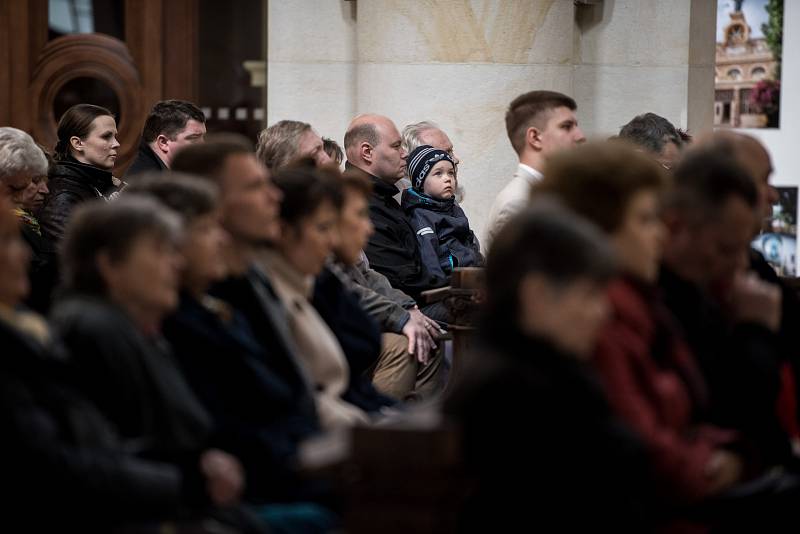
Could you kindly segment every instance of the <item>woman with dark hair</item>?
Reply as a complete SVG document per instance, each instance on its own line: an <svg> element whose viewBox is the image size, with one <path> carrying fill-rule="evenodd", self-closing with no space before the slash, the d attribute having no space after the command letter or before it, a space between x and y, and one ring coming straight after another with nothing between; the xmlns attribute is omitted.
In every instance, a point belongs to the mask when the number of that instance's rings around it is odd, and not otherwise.
<svg viewBox="0 0 800 534"><path fill-rule="evenodd" d="M68 109L60 119L57 132L58 140L54 152L56 164L49 172L49 184L50 194L38 215L44 235L54 242L59 242L63 237L66 224L75 206L87 200L97 198L108 199L118 190L121 183L112 174L120 145L117 139L117 126L112 113L104 108L88 104L78 104Z"/></svg>
<svg viewBox="0 0 800 534"><path fill-rule="evenodd" d="M467 474L476 481L475 490L464 507L462 529L466 532L506 532L535 529L541 525L557 525L557 530L565 532L611 531L616 532L643 532L644 505L648 486L643 449L611 412L588 361L603 322L607 317L606 285L614 272L613 254L606 240L595 228L552 203L540 203L514 217L495 238L486 266L486 299L479 344L446 401L445 410L460 426L463 442L463 454Z"/></svg>
<svg viewBox="0 0 800 534"><path fill-rule="evenodd" d="M356 293L351 290L352 284L347 275L334 261L346 262L350 266L359 261L364 247L372 230L368 212L368 199L371 189L371 183L362 177L348 174L341 176L337 170L329 167L328 172L341 184L343 199L337 225L337 241L331 257L315 280L311 303L334 334L345 353L350 371L349 385L342 398L370 413L396 403L396 399L379 392L373 384L373 377L382 357L382 336L378 325L364 308ZM413 368L409 391L413 386L417 361L403 351L402 356ZM404 374L400 364L384 370L387 374L394 371L398 374ZM434 375L439 365L431 365ZM360 208L358 215L353 215L354 208Z"/></svg>
<svg viewBox="0 0 800 534"><path fill-rule="evenodd" d="M332 252L337 239L339 213L343 199L341 185L335 175L308 167L295 167L279 172L273 180L283 194L280 212L281 234L273 249L265 249L260 254L260 262L273 284L275 290L287 311L290 330L298 349L297 353L312 385L322 426L326 429L368 422L369 418L363 409L343 399L350 385L350 369L346 355L335 335L320 316L310 301L314 285L314 278L321 273Z"/></svg>

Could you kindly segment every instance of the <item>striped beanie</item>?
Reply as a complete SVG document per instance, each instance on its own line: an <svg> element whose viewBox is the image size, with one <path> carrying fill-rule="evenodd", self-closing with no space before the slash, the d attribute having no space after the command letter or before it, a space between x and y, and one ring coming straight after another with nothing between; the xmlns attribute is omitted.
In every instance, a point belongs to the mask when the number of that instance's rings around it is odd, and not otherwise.
<svg viewBox="0 0 800 534"><path fill-rule="evenodd" d="M412 151L407 158L407 165L408 175L415 190L422 192L424 182L433 167L440 161L445 160L450 162L455 169L455 163L452 157L444 150L434 148L429 145L421 145Z"/></svg>

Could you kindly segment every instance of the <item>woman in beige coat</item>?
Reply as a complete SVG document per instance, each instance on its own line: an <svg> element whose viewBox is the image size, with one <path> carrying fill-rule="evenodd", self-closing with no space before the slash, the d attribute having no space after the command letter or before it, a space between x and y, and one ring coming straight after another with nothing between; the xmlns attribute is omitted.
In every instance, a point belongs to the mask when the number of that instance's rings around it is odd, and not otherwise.
<svg viewBox="0 0 800 534"><path fill-rule="evenodd" d="M349 369L346 357L336 337L310 303L315 276L322 270L338 238L338 221L343 198L341 184L335 175L308 169L295 169L280 172L274 180L283 193L281 208L281 237L277 240L274 248L264 249L260 254L260 263L270 279L278 296L286 308L291 332L298 349L298 356L315 391L316 402L322 426L327 429L369 422L365 411L341 399L349 384Z"/></svg>

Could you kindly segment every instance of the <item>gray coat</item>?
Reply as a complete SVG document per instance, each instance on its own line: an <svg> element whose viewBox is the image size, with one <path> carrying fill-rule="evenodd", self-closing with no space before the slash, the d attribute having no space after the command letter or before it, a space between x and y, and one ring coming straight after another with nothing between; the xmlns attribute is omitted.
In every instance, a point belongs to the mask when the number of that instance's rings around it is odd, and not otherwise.
<svg viewBox="0 0 800 534"><path fill-rule="evenodd" d="M402 329L410 318L409 310L415 306L416 302L409 296L403 292L392 287L386 277L370 268L367 258L363 254L360 262L353 266L348 266L338 262L329 263L330 270L339 277L348 289L356 294L362 307L368 315L378 322L384 332L402 333Z"/></svg>

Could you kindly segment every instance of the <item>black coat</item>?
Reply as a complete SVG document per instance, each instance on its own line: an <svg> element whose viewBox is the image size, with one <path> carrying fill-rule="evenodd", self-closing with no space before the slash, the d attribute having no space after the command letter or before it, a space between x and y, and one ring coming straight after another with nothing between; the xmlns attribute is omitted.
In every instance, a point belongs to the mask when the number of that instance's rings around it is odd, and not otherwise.
<svg viewBox="0 0 800 534"><path fill-rule="evenodd" d="M461 207L456 204L454 198L447 200L438 200L420 193L411 188L403 191L402 198L402 208L410 219L412 228L418 241L421 261L426 271L432 288L448 285L453 268L458 267L479 267L483 265L483 257L480 251L480 244L469 226L469 222Z"/></svg>
<svg viewBox="0 0 800 534"><path fill-rule="evenodd" d="M542 529L563 532L646 532L644 521L652 495L645 448L612 413L597 379L587 364L539 339L525 337L516 331L486 337L472 367L467 367L445 402L445 412L461 426L466 473L477 483L475 492L464 507L462 530L468 532L507 532Z"/></svg>
<svg viewBox="0 0 800 534"><path fill-rule="evenodd" d="M129 177L150 172L157 172L167 170L167 168L163 161L156 155L147 143L142 140L140 143L136 158L128 169L125 175L126 182Z"/></svg>
<svg viewBox="0 0 800 534"><path fill-rule="evenodd" d="M761 279L778 287L781 291L782 299L781 322L780 329L778 333L778 340L781 358L790 363L794 376L798 407L797 413L800 417L800 328L796 328L800 321L800 300L796 291L786 285L780 278L761 253L751 248L751 269L756 272Z"/></svg>
<svg viewBox="0 0 800 534"><path fill-rule="evenodd" d="M777 418L776 403L780 388L780 354L778 337L764 326L754 323L733 324L715 301L698 286L681 278L667 267L662 266L659 282L666 306L678 321L693 352L709 387L710 399L709 420L720 426L740 430L756 448L763 461L770 465L786 461L791 454L789 441Z"/></svg>
<svg viewBox="0 0 800 534"><path fill-rule="evenodd" d="M378 326L363 309L355 295L347 290L339 278L326 267L315 281L312 304L336 337L347 359L350 372L348 389L342 396L344 400L368 412L376 411L385 406L393 405L396 401L378 392L373 386L369 375L377 362L381 352L381 334Z"/></svg>
<svg viewBox="0 0 800 534"><path fill-rule="evenodd" d="M234 276L214 285L209 293L227 303L244 316L253 329L253 334L261 346L267 349L266 353L267 365L291 390L291 395L297 412L310 419L317 421L315 404L308 380L295 354L297 349L294 344L288 328L288 320L284 309L267 278L258 270L253 268L243 276Z"/></svg>
<svg viewBox="0 0 800 534"><path fill-rule="evenodd" d="M80 377L79 386L116 426L121 435L128 440L140 440L142 447L165 457L205 448L212 429L210 417L186 382L165 341L157 337L146 338L122 310L104 299L85 296L71 296L55 304L51 317L54 329L72 355Z"/></svg>
<svg viewBox="0 0 800 534"><path fill-rule="evenodd" d="M9 524L24 524L27 531L107 531L110 524L172 515L186 503L201 503L205 498L196 462L185 462L182 466L135 457L116 433L114 428L88 400L72 386L74 374L65 353L56 346L46 347L0 319L0 345L4 354L0 361L0 422L4 436L0 443L0 467L5 485L11 489L4 498L4 520Z"/></svg>
<svg viewBox="0 0 800 534"><path fill-rule="evenodd" d="M294 469L298 443L319 431L316 414L302 411L302 404L296 404L293 390L269 366L269 352L259 343L244 315L216 300L204 304L187 294L182 294L179 309L164 321L163 331L191 386L213 417L215 424L215 445L236 455L243 462L247 475L247 490L249 498L257 500L282 500L308 498Z"/></svg>
<svg viewBox="0 0 800 534"><path fill-rule="evenodd" d="M56 164L49 174L49 181L48 186L50 191L39 214L39 220L43 235L53 243L58 243L63 237L65 228L73 210L77 205L92 199L108 199L119 190L115 184L111 172L91 165L80 163L71 158Z"/></svg>
<svg viewBox="0 0 800 534"><path fill-rule="evenodd" d="M51 241L39 233L31 226L23 222L21 226L21 234L31 251L31 259L28 270L30 286L30 292L24 303L31 309L43 315L47 314L50 308L53 295L59 280L58 260L56 248Z"/></svg>
<svg viewBox="0 0 800 534"><path fill-rule="evenodd" d="M393 287L404 292L416 300L421 292L433 287L420 259L419 247L413 230L407 216L394 198L399 192L397 188L347 163L347 170L367 177L373 183L373 191L369 201L370 216L375 230L371 237L365 250L371 268L386 276Z"/></svg>

